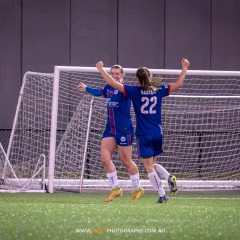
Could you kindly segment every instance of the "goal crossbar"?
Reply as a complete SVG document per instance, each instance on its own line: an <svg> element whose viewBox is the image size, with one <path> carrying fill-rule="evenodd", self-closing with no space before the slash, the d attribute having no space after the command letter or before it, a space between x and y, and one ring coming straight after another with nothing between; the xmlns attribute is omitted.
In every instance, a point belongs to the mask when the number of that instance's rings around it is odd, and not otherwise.
<svg viewBox="0 0 240 240"><path fill-rule="evenodd" d="M211 70L188 70L187 75L209 76L229 76L233 77L235 76L239 77L240 75L240 71L229 71ZM55 66L55 73L56 71L73 72L96 72L99 71L95 68L97 67L87 67L81 66L83 67L77 66ZM177 69L150 69L151 73L154 74L160 74L175 75L179 75L181 72L181 70ZM137 70L137 68L125 68L124 70L128 72L128 73L132 73L135 74ZM108 71L110 71L110 67L106 67L104 68Z"/></svg>

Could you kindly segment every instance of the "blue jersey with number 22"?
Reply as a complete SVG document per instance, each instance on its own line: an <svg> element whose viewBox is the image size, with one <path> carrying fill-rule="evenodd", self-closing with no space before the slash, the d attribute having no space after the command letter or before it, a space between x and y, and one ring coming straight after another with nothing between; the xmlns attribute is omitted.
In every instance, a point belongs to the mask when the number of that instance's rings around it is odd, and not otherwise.
<svg viewBox="0 0 240 240"><path fill-rule="evenodd" d="M161 108L162 98L169 95L170 91L170 85L165 84L161 85L157 91L143 90L139 86L134 86L124 85L124 95L131 98L135 112L136 118L136 136L147 135L154 135L155 132L159 132L159 129L162 133L161 118Z"/></svg>

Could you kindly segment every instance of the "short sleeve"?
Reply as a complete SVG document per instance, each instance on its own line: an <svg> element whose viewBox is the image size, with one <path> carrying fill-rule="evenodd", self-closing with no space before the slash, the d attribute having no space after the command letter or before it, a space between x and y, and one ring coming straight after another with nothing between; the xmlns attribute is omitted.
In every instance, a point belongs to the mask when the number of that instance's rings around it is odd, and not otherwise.
<svg viewBox="0 0 240 240"><path fill-rule="evenodd" d="M107 95L107 84L106 86L101 88L102 94L106 99Z"/></svg>
<svg viewBox="0 0 240 240"><path fill-rule="evenodd" d="M169 96L170 94L170 85L168 84L164 84L160 85L160 92L162 97Z"/></svg>
<svg viewBox="0 0 240 240"><path fill-rule="evenodd" d="M124 83L123 87L124 85L124 90L123 95L128 98L131 98L134 90L134 86L125 85Z"/></svg>

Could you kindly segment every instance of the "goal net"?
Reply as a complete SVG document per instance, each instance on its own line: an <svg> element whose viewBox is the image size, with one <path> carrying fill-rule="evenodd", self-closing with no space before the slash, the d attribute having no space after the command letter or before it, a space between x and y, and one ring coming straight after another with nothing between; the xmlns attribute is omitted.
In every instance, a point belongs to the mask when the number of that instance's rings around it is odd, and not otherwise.
<svg viewBox="0 0 240 240"><path fill-rule="evenodd" d="M79 92L77 86L80 81L90 86L100 88L104 86L105 82L94 67L72 67L56 66L53 74L46 74L29 72L25 74L8 149L7 156L18 179L31 179L40 155L44 154L47 158L48 174L48 188L50 192L57 190L77 191L90 189L101 190L108 188L108 184L104 170L100 160L100 146L101 136L106 124L106 99ZM170 96L163 99L162 115L164 138L163 147L164 153L156 160L161 164L172 174L177 175L179 189L239 189L240 183L240 72L212 71L201 71L189 70L183 87ZM159 82L170 83L176 80L180 72L179 70L167 70L151 69L155 81ZM128 188L130 184L126 168L120 163L117 148L112 159L116 167L121 186ZM139 169L142 184L146 189L151 188L146 172L137 155L136 140L134 140L132 157ZM135 69L125 68L125 84L136 85ZM1 169L3 182L12 178L12 173L9 169L9 164ZM135 116L132 108L131 113L135 126Z"/></svg>

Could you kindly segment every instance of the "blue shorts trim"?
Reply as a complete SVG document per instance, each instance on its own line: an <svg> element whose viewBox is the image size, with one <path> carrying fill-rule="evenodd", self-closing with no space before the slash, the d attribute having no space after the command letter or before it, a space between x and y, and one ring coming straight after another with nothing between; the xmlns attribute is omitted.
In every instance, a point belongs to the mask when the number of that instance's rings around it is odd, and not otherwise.
<svg viewBox="0 0 240 240"><path fill-rule="evenodd" d="M154 157L159 155L163 152L162 145L162 136L160 133L153 136L151 135L137 136L138 155L139 155L140 158L145 158Z"/></svg>

